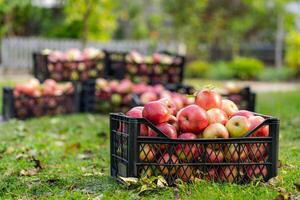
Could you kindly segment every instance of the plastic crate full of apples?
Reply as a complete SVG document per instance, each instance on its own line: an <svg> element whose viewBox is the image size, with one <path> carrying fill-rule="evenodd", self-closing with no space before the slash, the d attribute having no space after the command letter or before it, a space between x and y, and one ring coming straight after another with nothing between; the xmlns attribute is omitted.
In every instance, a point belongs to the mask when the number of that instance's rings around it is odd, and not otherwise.
<svg viewBox="0 0 300 200"><path fill-rule="evenodd" d="M46 49L40 53L33 54L34 66L34 73L35 77L41 81L48 79L52 79L56 81L85 81L87 80L105 76L105 56L104 52L98 49L92 48L86 48L81 51L77 49L70 49L65 51L53 50Z"/></svg>
<svg viewBox="0 0 300 200"><path fill-rule="evenodd" d="M78 111L79 101L79 94L76 86L69 82L59 84L55 81L51 79L47 79L42 85L37 79L30 79L29 81L22 83L17 84L15 87L3 87L3 100L2 109L4 121L12 118L23 119L27 119L33 117L38 117L46 115L52 115L72 113Z"/></svg>
<svg viewBox="0 0 300 200"><path fill-rule="evenodd" d="M278 149L279 120L273 117L259 114L244 110L239 110L235 103L228 99L223 99L216 91L209 89L203 89L197 93L191 103L178 108L172 98L165 98L149 102L142 106L134 107L126 113L110 113L111 155L111 175L122 182L123 177L146 177L162 175L170 186L178 181L191 182L196 179L203 179L212 181L236 183L246 183L252 180L267 180L277 175Z"/></svg>

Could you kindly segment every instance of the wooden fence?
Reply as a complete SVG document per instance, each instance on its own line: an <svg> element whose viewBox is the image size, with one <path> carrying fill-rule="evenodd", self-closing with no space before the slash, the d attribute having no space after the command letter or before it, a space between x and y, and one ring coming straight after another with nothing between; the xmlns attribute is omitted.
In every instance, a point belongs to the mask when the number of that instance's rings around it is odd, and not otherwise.
<svg viewBox="0 0 300 200"><path fill-rule="evenodd" d="M33 64L32 55L35 52L37 52L47 48L49 49L64 50L71 48L79 48L82 46L79 40L65 39L51 39L32 37L11 37L2 39L1 44L1 67L6 68L13 68L32 69ZM144 40L139 41L119 40L121 41L97 42L88 42L87 47L93 47L101 49L117 51L128 51L134 49L142 53L148 53L154 51L168 50L172 52L183 54L185 53L185 47L183 44L175 43L168 43L160 42L154 45L150 41Z"/></svg>

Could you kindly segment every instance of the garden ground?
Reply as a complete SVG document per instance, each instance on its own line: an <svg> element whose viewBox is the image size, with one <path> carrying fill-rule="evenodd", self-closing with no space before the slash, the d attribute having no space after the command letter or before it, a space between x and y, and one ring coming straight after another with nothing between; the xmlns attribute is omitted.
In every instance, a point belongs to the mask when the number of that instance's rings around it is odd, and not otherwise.
<svg viewBox="0 0 300 200"><path fill-rule="evenodd" d="M275 116L281 120L280 133L279 176L267 183L255 183L244 185L210 183L203 181L198 181L192 184L180 184L176 187L168 187L140 192L140 187L128 189L124 186L117 184L109 175L109 154L108 115L77 114L68 116L46 117L24 121L13 120L0 125L0 199L181 199L274 199L278 197L282 199L288 195L295 199L300 197L299 189L300 183L300 89L296 91L259 93L257 97L257 112Z"/></svg>

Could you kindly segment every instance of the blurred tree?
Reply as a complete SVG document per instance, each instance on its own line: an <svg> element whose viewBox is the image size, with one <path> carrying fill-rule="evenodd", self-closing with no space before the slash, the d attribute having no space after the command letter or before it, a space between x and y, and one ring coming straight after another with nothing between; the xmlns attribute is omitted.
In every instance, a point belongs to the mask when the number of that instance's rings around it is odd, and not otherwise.
<svg viewBox="0 0 300 200"><path fill-rule="evenodd" d="M257 41L264 42L275 42L275 32L278 25L277 18L278 18L278 14L283 12L284 6L288 0L270 0L266 1L256 0L235 0L231 1L225 0L196 1L190 0L183 1L171 0L164 0L163 4L165 11L172 17L174 28L174 34L179 38L184 38L190 51L195 52L199 52L199 44L203 43L208 45L210 47L225 48L231 50L232 55L238 55L241 43L244 41L253 42Z"/></svg>
<svg viewBox="0 0 300 200"><path fill-rule="evenodd" d="M64 10L65 18L61 32L68 32L68 30L74 30L74 36L81 39L84 45L88 39L93 40L103 40L101 41L110 40L116 27L116 22L118 15L115 9L116 4L115 1L103 0L66 0Z"/></svg>

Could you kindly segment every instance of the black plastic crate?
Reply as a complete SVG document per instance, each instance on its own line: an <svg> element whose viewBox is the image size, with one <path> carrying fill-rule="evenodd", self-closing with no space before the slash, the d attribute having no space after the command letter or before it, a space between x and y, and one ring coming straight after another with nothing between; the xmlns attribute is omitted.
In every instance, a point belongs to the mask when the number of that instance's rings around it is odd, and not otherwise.
<svg viewBox="0 0 300 200"><path fill-rule="evenodd" d="M264 122L242 138L214 139L197 139L193 140L173 139L169 139L150 122L142 118L134 118L128 117L121 113L110 113L110 139L111 169L111 176L121 182L121 177L138 177L155 175L163 175L169 185L174 185L179 177L184 181L189 182L196 178L221 182L247 183L254 179L261 178L266 181L277 175L279 131L279 120L272 117L260 115L266 118ZM263 125L269 125L269 137L251 137L251 135ZM159 137L150 137L140 136L140 129L142 125L148 126L157 133ZM162 162L162 155L170 155L164 157L164 162ZM231 147L233 151L228 151Z"/></svg>
<svg viewBox="0 0 300 200"><path fill-rule="evenodd" d="M34 65L33 72L34 76L41 82L45 81L47 79L52 79L58 82L69 81L84 81L97 78L104 77L106 76L107 72L105 61L105 58L99 59L88 60L76 61L66 61L50 62L48 59L48 55L43 54L39 53L34 53L33 56Z"/></svg>
<svg viewBox="0 0 300 200"><path fill-rule="evenodd" d="M90 81L85 81L82 85L82 92L81 96L82 102L81 111L85 112L104 113L108 114L110 112L114 112L121 111L126 112L131 108L138 105L136 104L137 100L137 95L132 93L130 94L107 93L103 91L101 92L97 92L96 87L96 81L94 80L88 80ZM117 95L117 101L120 101L118 102L114 101L114 96L116 97Z"/></svg>
<svg viewBox="0 0 300 200"><path fill-rule="evenodd" d="M34 117L38 117L48 115L65 114L79 112L80 100L80 90L79 85L75 84L74 87L74 92L71 94L63 94L59 96L48 96L34 97L23 95L19 97L14 97L13 90L15 89L11 87L3 87L3 93L2 110L3 120L8 120L14 118L25 120L26 119Z"/></svg>
<svg viewBox="0 0 300 200"><path fill-rule="evenodd" d="M232 93L221 95L223 96L230 100L231 100L236 103L237 107L238 105L239 109L242 109L252 111L254 112L255 111L256 97L256 93L252 92L250 87L246 87L242 89L241 88L240 92L236 93Z"/></svg>
<svg viewBox="0 0 300 200"><path fill-rule="evenodd" d="M152 85L157 84L161 84L165 85L171 83L181 83L183 80L185 61L185 57L180 55L163 52L173 57L177 61L171 64L149 63L135 63L129 62L125 59L129 52L121 52L105 51L106 63L108 70L108 76L113 79L118 79L120 80L126 78L133 80L135 82L140 82L142 81Z"/></svg>

